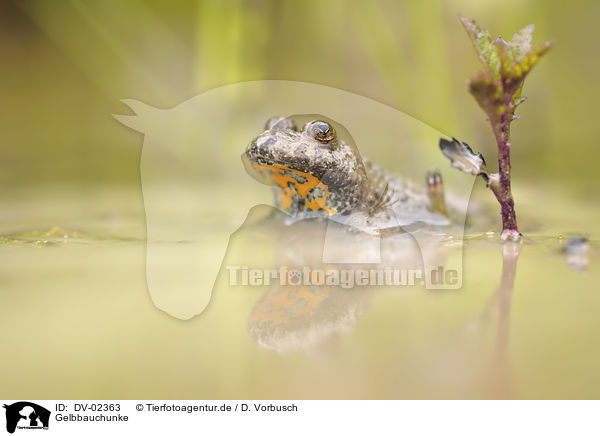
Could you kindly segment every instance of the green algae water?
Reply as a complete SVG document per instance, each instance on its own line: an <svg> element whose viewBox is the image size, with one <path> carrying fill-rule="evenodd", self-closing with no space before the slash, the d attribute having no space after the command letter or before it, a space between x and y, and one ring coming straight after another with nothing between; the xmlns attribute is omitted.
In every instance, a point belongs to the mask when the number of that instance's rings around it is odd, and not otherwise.
<svg viewBox="0 0 600 436"><path fill-rule="evenodd" d="M520 245L508 247L497 239L498 224L468 229L464 240L462 289L455 290L427 290L420 287L374 287L331 293L331 303L289 325L288 330L258 331L252 320L269 290L267 286L231 286L224 268L218 275L210 304L201 315L185 321L171 317L154 305L147 288L145 274L146 230L141 192L134 188L53 186L17 189L2 197L3 220L0 241L1 343L5 357L0 364L2 374L26 374L26 378L3 377L0 388L5 397L61 398L232 398L598 398L600 394L600 361L598 312L600 308L597 226L600 209L584 192L516 183L517 210L526 236ZM258 224L259 231L238 231L228 246L228 259L231 263L276 257L278 241L268 220ZM569 236L586 232L590 237L588 252L574 265L561 250ZM486 203L490 193L478 189L474 196ZM208 217L200 226L218 226L219 219ZM221 192L233 200L241 191Z"/></svg>

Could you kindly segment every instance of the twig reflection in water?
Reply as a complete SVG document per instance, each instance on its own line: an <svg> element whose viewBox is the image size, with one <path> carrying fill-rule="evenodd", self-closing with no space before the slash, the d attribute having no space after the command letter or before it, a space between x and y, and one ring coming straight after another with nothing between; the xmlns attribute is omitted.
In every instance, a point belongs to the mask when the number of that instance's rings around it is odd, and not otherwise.
<svg viewBox="0 0 600 436"><path fill-rule="evenodd" d="M502 244L502 272L499 286L494 294L490 299L484 311L483 324L485 324L490 312L497 313L498 321L497 321L496 344L495 351L491 368L491 378L492 390L497 397L502 398L510 398L514 396L514 388L509 366L508 353L510 322L510 315L511 301L514 288L514 282L516 274L518 258L520 254L521 246L521 242L507 241Z"/></svg>

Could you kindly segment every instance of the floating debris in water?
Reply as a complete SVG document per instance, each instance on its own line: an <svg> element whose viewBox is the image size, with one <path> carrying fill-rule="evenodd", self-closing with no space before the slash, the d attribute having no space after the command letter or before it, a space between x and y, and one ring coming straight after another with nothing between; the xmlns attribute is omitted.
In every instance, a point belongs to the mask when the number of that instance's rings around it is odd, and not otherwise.
<svg viewBox="0 0 600 436"><path fill-rule="evenodd" d="M587 236L576 236L568 239L566 244L563 246L562 250L566 255L566 263L571 270L579 272L586 271L589 261L589 245Z"/></svg>
<svg viewBox="0 0 600 436"><path fill-rule="evenodd" d="M0 237L0 243L18 243L33 244L39 246L47 246L58 245L58 243L65 243L71 239L76 239L80 237L79 232L73 231L66 231L56 226L49 229L34 230L5 234Z"/></svg>
<svg viewBox="0 0 600 436"><path fill-rule="evenodd" d="M70 231L64 230L59 227L53 227L49 229L40 229L4 234L0 235L0 244L9 244L13 243L24 244L31 244L37 246L51 246L64 245L68 243L89 243L98 241L115 242L141 242L146 240L138 238L126 236L106 234L100 235L89 234L76 231Z"/></svg>

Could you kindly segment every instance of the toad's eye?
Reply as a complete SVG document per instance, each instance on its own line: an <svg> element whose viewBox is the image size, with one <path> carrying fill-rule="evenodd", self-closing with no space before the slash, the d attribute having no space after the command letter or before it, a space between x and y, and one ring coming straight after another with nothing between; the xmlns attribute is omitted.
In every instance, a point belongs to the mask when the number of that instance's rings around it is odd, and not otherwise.
<svg viewBox="0 0 600 436"><path fill-rule="evenodd" d="M321 121L313 121L306 126L306 130L307 134L318 141L322 143L328 143L336 139L336 134L334 128L329 123Z"/></svg>

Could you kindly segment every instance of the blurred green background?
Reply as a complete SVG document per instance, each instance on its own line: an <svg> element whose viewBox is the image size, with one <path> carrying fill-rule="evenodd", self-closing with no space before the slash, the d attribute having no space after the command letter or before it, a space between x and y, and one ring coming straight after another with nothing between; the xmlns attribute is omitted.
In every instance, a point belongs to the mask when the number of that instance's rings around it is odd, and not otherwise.
<svg viewBox="0 0 600 436"><path fill-rule="evenodd" d="M597 141L600 125L596 118L600 89L600 59L595 55L600 39L596 27L600 10L600 3L589 0L568 2L533 0L476 1L472 0L442 1L217 1L172 2L160 1L6 1L0 3L1 102L0 123L0 179L4 187L26 183L80 182L130 184L139 182L140 136L112 119L111 113L129 113L119 99L135 98L157 107L170 107L213 87L246 80L281 79L312 82L348 90L377 100L404 111L447 134L457 136L493 157L496 148L483 114L466 90L465 80L480 69L476 55L457 17L458 13L476 19L494 34L507 38L527 24L535 23L534 43L554 38L558 43L536 67L526 82L524 93L530 99L517 110L522 119L513 124L513 169L515 179L543 177L587 189L600 178Z"/></svg>

